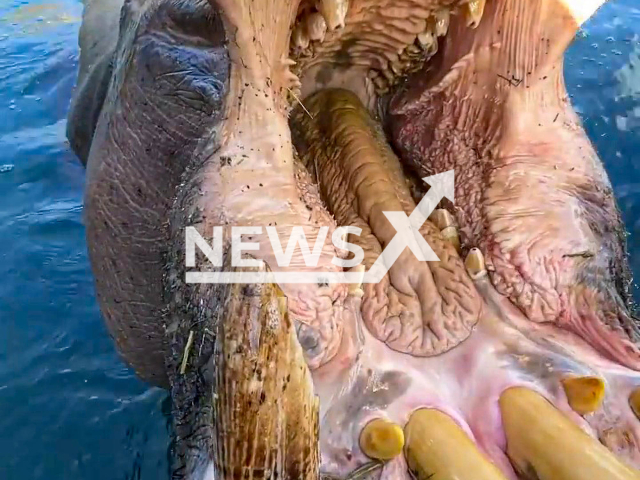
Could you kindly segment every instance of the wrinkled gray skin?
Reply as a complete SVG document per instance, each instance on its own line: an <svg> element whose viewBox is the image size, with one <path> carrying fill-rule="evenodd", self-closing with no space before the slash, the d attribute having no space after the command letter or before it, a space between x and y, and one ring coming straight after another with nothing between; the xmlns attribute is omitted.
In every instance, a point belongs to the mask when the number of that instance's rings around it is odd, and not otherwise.
<svg viewBox="0 0 640 480"><path fill-rule="evenodd" d="M198 152L214 147L208 141L210 132L219 123L229 66L221 22L204 0L146 2L142 12L135 1L95 0L87 2L80 37L81 54L78 87L73 100L69 120L68 135L73 149L87 167L85 206L89 252L96 277L98 298L109 329L125 359L145 381L168 388L167 374L164 367L168 349L164 343L163 318L163 278L170 241L168 223L177 188L190 162L198 162Z"/></svg>
<svg viewBox="0 0 640 480"><path fill-rule="evenodd" d="M89 253L95 276L98 299L110 333L125 361L133 367L141 378L155 385L169 388L171 375L176 372L186 336L175 335L179 344L169 346L164 326L167 316L166 286L167 259L172 243L169 218L174 217L178 223L188 221L172 211L178 188L190 166L197 163L201 153L215 147L208 138L220 121L229 69L222 25L206 0L148 1L141 10L136 0L87 0L80 35L81 58L78 85L72 102L68 125L68 137L74 150L87 168L85 212ZM209 429L198 430L198 426L206 422L211 408L198 407L198 401L206 405L211 389L204 388L202 377L195 371L172 383L175 435L185 440L176 447L173 469L176 478L189 475L184 469L200 469L205 459L191 458L189 466L183 461L191 444L198 444L198 451L206 454L211 436ZM211 353L211 345L200 345L199 357L206 359ZM186 321L198 315L184 307ZM214 292L209 298L216 309L218 296ZM202 362L197 358L193 361L199 366Z"/></svg>

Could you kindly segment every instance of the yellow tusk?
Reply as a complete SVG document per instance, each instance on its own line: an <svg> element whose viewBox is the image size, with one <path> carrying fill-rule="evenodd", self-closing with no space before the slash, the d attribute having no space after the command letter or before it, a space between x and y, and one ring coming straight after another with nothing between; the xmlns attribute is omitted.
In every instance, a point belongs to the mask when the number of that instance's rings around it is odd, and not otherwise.
<svg viewBox="0 0 640 480"><path fill-rule="evenodd" d="M532 477L541 480L639 480L640 476L638 472L623 464L606 447L583 431L542 396L526 388L514 387L503 392L499 401L507 443L507 452L516 470L527 478Z"/></svg>
<svg viewBox="0 0 640 480"><path fill-rule="evenodd" d="M637 389L633 391L629 398L629 404L634 413L639 420L640 418L640 388L637 388Z"/></svg>
<svg viewBox="0 0 640 480"><path fill-rule="evenodd" d="M605 383L600 377L586 376L584 377L573 377L562 380L562 384L570 406L576 412L581 415L584 415L595 412L602 404L605 394Z"/></svg>
<svg viewBox="0 0 640 480"><path fill-rule="evenodd" d="M360 439L360 446L364 454L373 459L386 461L394 458L401 453L404 446L404 434L402 428L398 425L383 419L375 419L368 423L361 432Z"/></svg>
<svg viewBox="0 0 640 480"><path fill-rule="evenodd" d="M406 443L405 454L409 468L417 480L505 480L504 476L496 466L483 456L476 446L460 427L447 415L437 410L429 409L422 409L413 413L405 428Z"/></svg>

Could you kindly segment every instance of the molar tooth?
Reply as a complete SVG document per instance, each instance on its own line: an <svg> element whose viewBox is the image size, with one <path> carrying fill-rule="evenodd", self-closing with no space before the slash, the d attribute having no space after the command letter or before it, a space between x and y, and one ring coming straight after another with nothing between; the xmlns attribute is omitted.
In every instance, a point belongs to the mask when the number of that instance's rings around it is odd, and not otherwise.
<svg viewBox="0 0 640 480"><path fill-rule="evenodd" d="M443 208L441 208L433 211L429 219L435 224L438 229L443 230L449 227L454 225L454 221L453 217L449 211Z"/></svg>
<svg viewBox="0 0 640 480"><path fill-rule="evenodd" d="M303 50L309 47L309 38L306 32L303 24L298 24L293 30L291 37L291 42L294 48Z"/></svg>
<svg viewBox="0 0 640 480"><path fill-rule="evenodd" d="M441 234L446 241L453 245L457 252L460 253L461 249L461 245L459 236L457 228L454 226L450 226L441 230Z"/></svg>
<svg viewBox="0 0 640 480"><path fill-rule="evenodd" d="M364 292L362 286L365 274L365 269L366 271L365 265L358 265L352 268L349 272L353 272L358 274L358 283L349 283L349 295L353 296L360 297L360 298L364 296Z"/></svg>
<svg viewBox="0 0 640 480"><path fill-rule="evenodd" d="M349 6L349 0L316 0L316 7L317 9L325 19L328 29L333 30L339 27L342 28L345 24L345 20Z"/></svg>
<svg viewBox="0 0 640 480"><path fill-rule="evenodd" d="M415 45L416 44L412 44L408 46L407 46L406 50L411 56L415 56L419 54L421 52L420 48Z"/></svg>
<svg viewBox="0 0 640 480"><path fill-rule="evenodd" d="M399 425L383 419L374 419L365 426L360 435L360 446L363 452L369 457L378 460L390 460L401 454L404 446L404 433L402 429Z"/></svg>
<svg viewBox="0 0 640 480"><path fill-rule="evenodd" d="M428 30L417 35L418 42L423 49L424 50L430 49L435 41L436 41L433 32Z"/></svg>
<svg viewBox="0 0 640 480"><path fill-rule="evenodd" d="M465 260L465 266L469 275L473 280L477 280L487 275L484 257L481 251L477 248L472 248L467 256Z"/></svg>
<svg viewBox="0 0 640 480"><path fill-rule="evenodd" d="M582 480L587 479L638 480L639 474L623 463L609 450L605 446L582 430L541 395L529 389L521 387L512 387L503 392L500 398L499 403L507 444L507 453L517 471L531 473L531 476L540 480Z"/></svg>
<svg viewBox="0 0 640 480"><path fill-rule="evenodd" d="M387 89L388 87L388 83L386 79L382 76L380 76L380 75L372 79L375 86L378 91L383 91Z"/></svg>
<svg viewBox="0 0 640 480"><path fill-rule="evenodd" d="M495 465L485 458L464 431L454 421L451 417L435 409L420 409L412 414L405 428L406 444L405 452L409 468L416 478L422 479L429 478L467 480L501 480L505 478Z"/></svg>
<svg viewBox="0 0 640 480"><path fill-rule="evenodd" d="M400 76L402 72L402 66L400 62L401 61L395 61L389 63L390 68L392 71L396 76Z"/></svg>
<svg viewBox="0 0 640 480"><path fill-rule="evenodd" d="M327 29L327 25L325 20L323 16L318 12L314 12L307 17L306 22L307 30L310 40L323 42L326 34Z"/></svg>
<svg viewBox="0 0 640 480"><path fill-rule="evenodd" d="M470 0L466 5L466 10L467 26L472 28L476 28L479 24L483 14L485 6L486 0Z"/></svg>
<svg viewBox="0 0 640 480"><path fill-rule="evenodd" d="M433 29L427 28L427 30L417 36L417 43L422 50L426 52L429 57L434 55L438 50L438 42L437 38L434 33Z"/></svg>
<svg viewBox="0 0 640 480"><path fill-rule="evenodd" d="M570 406L576 412L581 415L592 413L598 409L601 405L605 395L605 386L604 382L601 378L592 376L585 376L583 377L575 377L563 379L562 384Z"/></svg>
<svg viewBox="0 0 640 480"><path fill-rule="evenodd" d="M438 37L444 36L448 31L450 20L450 14L448 10L444 9L439 11L435 15L435 32Z"/></svg>

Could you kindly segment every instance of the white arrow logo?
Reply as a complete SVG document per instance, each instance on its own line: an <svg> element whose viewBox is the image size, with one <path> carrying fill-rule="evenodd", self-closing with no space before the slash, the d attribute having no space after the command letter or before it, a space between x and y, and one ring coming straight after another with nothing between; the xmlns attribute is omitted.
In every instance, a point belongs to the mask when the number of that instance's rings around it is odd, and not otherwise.
<svg viewBox="0 0 640 480"><path fill-rule="evenodd" d="M442 199L447 197L453 204L455 200L455 186L454 171L450 171L423 178L425 182L432 186L408 218L404 212L383 212L397 232L393 239L387 246L371 268L365 275L363 283L376 283L380 282L407 246L419 261L439 261L439 258L421 234L420 229Z"/></svg>

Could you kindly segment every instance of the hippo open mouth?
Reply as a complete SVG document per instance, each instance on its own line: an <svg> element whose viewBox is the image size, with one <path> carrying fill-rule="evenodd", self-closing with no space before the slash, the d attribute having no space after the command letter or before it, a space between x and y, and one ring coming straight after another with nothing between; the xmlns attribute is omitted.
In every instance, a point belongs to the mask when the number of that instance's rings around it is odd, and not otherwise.
<svg viewBox="0 0 640 480"><path fill-rule="evenodd" d="M88 244L102 312L123 356L145 380L172 389L176 441L174 478L203 479L448 479L515 479L564 480L640 478L640 356L637 320L632 316L624 230L607 175L570 105L563 81L563 54L581 24L602 4L596 0L141 0L93 0L85 10L79 83L69 122L70 143L88 167L86 200ZM198 255L200 269L341 272L333 257L350 258L330 241L317 243L323 227L354 226L361 230L342 239L363 249L363 261L347 269L361 274L370 269L430 189L421 179L453 170L456 197L442 200L425 221L409 225L436 253L440 261L421 261L406 247L379 283L187 284L185 228L193 226L210 243L215 226L256 227L243 238L254 243L250 258L263 261L256 267L242 267L226 235L224 266L213 266ZM280 267L266 227L272 227L285 243L299 226L317 261L309 265L300 246L289 251L289 267Z"/></svg>

